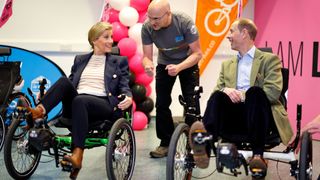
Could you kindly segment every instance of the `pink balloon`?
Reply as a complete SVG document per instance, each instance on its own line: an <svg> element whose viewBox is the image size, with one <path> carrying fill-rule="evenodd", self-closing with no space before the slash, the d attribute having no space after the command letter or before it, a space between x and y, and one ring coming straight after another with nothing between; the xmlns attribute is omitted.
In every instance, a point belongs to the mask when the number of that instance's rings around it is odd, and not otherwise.
<svg viewBox="0 0 320 180"><path fill-rule="evenodd" d="M112 8L110 9L108 15L109 13L109 17L108 22L112 23L115 22L119 22L119 11L116 10Z"/></svg>
<svg viewBox="0 0 320 180"><path fill-rule="evenodd" d="M146 86L145 85L146 91L146 96L149 97L150 96L152 92L152 88L151 88L150 84Z"/></svg>
<svg viewBox="0 0 320 180"><path fill-rule="evenodd" d="M136 74L136 83L139 84L144 85L145 87L149 85L152 81L153 80L153 76L151 76L147 75L144 71L144 73L138 74Z"/></svg>
<svg viewBox="0 0 320 180"><path fill-rule="evenodd" d="M129 68L131 71L135 73L135 75L139 74L144 72L144 68L142 64L142 60L143 56L139 53L136 53L136 54L132 56L129 60Z"/></svg>
<svg viewBox="0 0 320 180"><path fill-rule="evenodd" d="M143 130L146 126L148 122L148 118L147 117L143 112L139 111L135 111L133 115L133 123L132 121L133 130Z"/></svg>
<svg viewBox="0 0 320 180"><path fill-rule="evenodd" d="M131 0L130 2L130 6L134 8L138 11L142 11L146 10L150 2L150 0Z"/></svg>
<svg viewBox="0 0 320 180"><path fill-rule="evenodd" d="M120 54L121 56L125 56L129 57L129 58L135 54L137 47L136 42L131 38L125 38L121 39L118 43L118 46L120 50Z"/></svg>
<svg viewBox="0 0 320 180"><path fill-rule="evenodd" d="M141 11L143 12L139 12L139 16L138 23L144 23L144 22L147 18L147 11Z"/></svg>
<svg viewBox="0 0 320 180"><path fill-rule="evenodd" d="M112 25L113 35L113 39L115 42L119 42L122 39L128 37L128 28L120 23L121 22L113 22Z"/></svg>

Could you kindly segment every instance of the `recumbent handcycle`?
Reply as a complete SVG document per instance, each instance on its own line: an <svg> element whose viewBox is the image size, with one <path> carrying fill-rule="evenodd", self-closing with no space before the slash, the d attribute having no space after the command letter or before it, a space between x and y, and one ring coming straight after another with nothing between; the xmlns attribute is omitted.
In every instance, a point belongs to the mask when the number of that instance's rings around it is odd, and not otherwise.
<svg viewBox="0 0 320 180"><path fill-rule="evenodd" d="M238 169L244 166L245 174L249 175L247 160L253 155L250 147L250 143L246 142L232 141L232 139L225 139L221 136L217 142L212 142L210 134L199 137L195 137L195 142L200 144L203 143L210 143L213 150L214 155L209 158L214 157L216 158L216 168L213 172L217 171L221 173L237 176L242 173ZM294 142L282 151L264 151L264 158L266 159L290 164L290 175L300 180L312 179L312 136L307 132L302 134L301 148L299 160L295 157L294 152L297 147L300 137L301 105L297 105L297 131ZM193 177L199 179L203 178L193 176L193 170L196 166L193 157L188 138L190 127L184 123L180 123L176 128L171 138L167 159L166 172L167 180L188 180ZM186 116L191 116L195 117L199 120L203 120L199 111L194 107L188 107L181 95L179 97L179 102L184 108ZM271 130L264 149L271 149L277 146L282 142L277 132ZM202 87L196 87L193 99L194 98L198 100L202 91ZM225 173L224 168L229 169L230 173ZM252 179L256 179L260 178L255 175Z"/></svg>
<svg viewBox="0 0 320 180"><path fill-rule="evenodd" d="M9 129L4 146L4 159L7 170L11 177L15 179L28 179L35 171L39 164L42 153L42 151L47 151L49 155L54 157L56 167L58 168L60 164L59 163L63 156L72 152L72 143L71 134L59 134L55 133L51 125L52 123L57 127L70 129L70 120L60 117L49 122L47 117L40 121L35 122L32 120L31 113L27 111L25 107L17 107L12 116L12 122ZM106 169L108 179L113 180L120 179L118 180L130 179L132 178L136 157L136 143L134 133L131 125L132 117L132 108L129 108L123 112L123 117L115 121L114 123L109 120L98 120L93 123L89 124L89 130L85 142L85 148L88 149L104 146L106 147L105 159ZM62 165L62 170L70 172L72 167L67 165ZM28 128L21 132L20 129L25 127L25 122L27 122ZM123 95L121 98L125 98Z"/></svg>

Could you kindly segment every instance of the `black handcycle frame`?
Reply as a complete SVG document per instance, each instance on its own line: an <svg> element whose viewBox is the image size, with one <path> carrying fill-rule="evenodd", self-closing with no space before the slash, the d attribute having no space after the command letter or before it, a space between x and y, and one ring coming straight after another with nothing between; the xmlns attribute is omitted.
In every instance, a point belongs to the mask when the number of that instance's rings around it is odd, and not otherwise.
<svg viewBox="0 0 320 180"><path fill-rule="evenodd" d="M293 176L299 180L311 179L312 175L312 138L308 132L303 133L301 138L302 140L300 155L300 160L296 159L294 152L299 143L300 137L301 111L302 107L299 103L297 106L297 125L296 123L297 130L294 142L289 145L282 151L274 151L272 150L264 152L264 158L271 160L290 164L290 175ZM166 170L167 180L190 179L194 177L192 173L194 168L196 168L188 136L190 128L186 123L180 123L176 128L171 138L168 154ZM226 174L236 176L242 173L237 170L243 165L248 176L248 170L246 161L252 156L251 148L249 143L245 143L234 145L231 141L231 143L220 138L218 142L212 142L210 139L210 134L201 138L207 139L204 141L209 141L213 150L213 157L216 157L216 170L220 173L224 173L223 170L226 166L231 172ZM184 107L186 116L192 116L197 118L198 120L202 121L202 117L199 111L195 110L195 107L188 107L181 95L179 97L180 104ZM218 148L225 145L231 147L232 145L233 151L232 158L227 158L228 162L227 163L225 158L219 158ZM200 93L202 93L202 87L196 87L194 95L197 103L200 98ZM275 141L276 143L271 146L267 146L268 150L280 144L280 137L275 137ZM200 177L195 177L199 179Z"/></svg>

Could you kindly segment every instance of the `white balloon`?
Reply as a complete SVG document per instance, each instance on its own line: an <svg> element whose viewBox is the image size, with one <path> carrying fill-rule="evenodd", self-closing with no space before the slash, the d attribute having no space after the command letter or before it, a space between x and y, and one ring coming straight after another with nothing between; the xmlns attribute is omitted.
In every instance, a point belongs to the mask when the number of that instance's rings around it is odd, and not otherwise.
<svg viewBox="0 0 320 180"><path fill-rule="evenodd" d="M128 35L131 38L135 40L137 44L141 44L142 43L141 36L142 23L137 23L135 24L129 28Z"/></svg>
<svg viewBox="0 0 320 180"><path fill-rule="evenodd" d="M125 7L120 11L119 15L119 19L122 24L126 26L131 26L135 25L138 21L139 17L139 15L136 9L131 7Z"/></svg>
<svg viewBox="0 0 320 180"><path fill-rule="evenodd" d="M125 7L130 6L130 0L110 0L109 2L111 7L119 11L120 11Z"/></svg>

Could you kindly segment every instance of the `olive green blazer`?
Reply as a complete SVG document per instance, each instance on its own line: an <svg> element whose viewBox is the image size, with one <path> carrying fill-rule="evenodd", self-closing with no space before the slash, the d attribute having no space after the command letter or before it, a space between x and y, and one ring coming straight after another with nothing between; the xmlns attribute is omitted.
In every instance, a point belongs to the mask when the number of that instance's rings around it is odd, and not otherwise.
<svg viewBox="0 0 320 180"><path fill-rule="evenodd" d="M271 53L263 52L258 49L256 49L254 56L251 72L250 82L250 86L257 86L262 88L266 94L271 104L272 113L279 133L282 141L286 146L291 139L293 132L289 122L288 115L284 107L279 100L280 95L282 90L282 83L283 85L281 70L282 65L278 57ZM223 62L222 65L221 70L217 84L214 90L220 90L225 87L236 88L237 74L237 69L238 61L236 56L230 60Z"/></svg>

